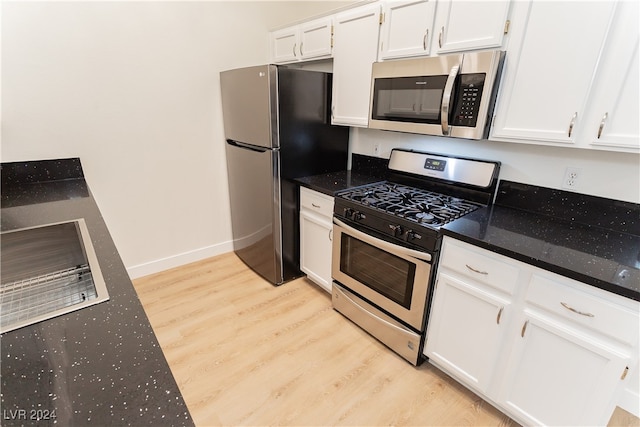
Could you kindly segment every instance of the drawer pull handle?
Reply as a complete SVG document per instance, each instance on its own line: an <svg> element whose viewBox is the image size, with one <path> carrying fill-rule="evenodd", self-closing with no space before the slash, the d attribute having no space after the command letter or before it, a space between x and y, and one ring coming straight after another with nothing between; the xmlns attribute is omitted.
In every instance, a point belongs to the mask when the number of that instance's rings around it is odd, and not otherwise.
<svg viewBox="0 0 640 427"><path fill-rule="evenodd" d="M498 313L497 318L496 320L498 325L500 324L501 317L504 309L504 307L501 307Z"/></svg>
<svg viewBox="0 0 640 427"><path fill-rule="evenodd" d="M333 239L332 240L333 229L330 229L329 232L329 240L332 241Z"/></svg>
<svg viewBox="0 0 640 427"><path fill-rule="evenodd" d="M314 203L312 203L312 206L315 208L320 208L321 206Z"/></svg>
<svg viewBox="0 0 640 427"><path fill-rule="evenodd" d="M626 377L628 373L629 367L628 369L628 365L624 370L621 377L621 380L624 380Z"/></svg>
<svg viewBox="0 0 640 427"><path fill-rule="evenodd" d="M524 337L529 321L527 319L524 324L521 331L521 337Z"/></svg>
<svg viewBox="0 0 640 427"><path fill-rule="evenodd" d="M595 317L595 315L591 313L586 312L582 312L575 309L571 307L567 304L563 302L561 302L561 305L567 309L577 314L588 317Z"/></svg>
<svg viewBox="0 0 640 427"><path fill-rule="evenodd" d="M488 275L488 272L478 270L472 267L467 264L464 265L470 270L476 273L484 275Z"/></svg>

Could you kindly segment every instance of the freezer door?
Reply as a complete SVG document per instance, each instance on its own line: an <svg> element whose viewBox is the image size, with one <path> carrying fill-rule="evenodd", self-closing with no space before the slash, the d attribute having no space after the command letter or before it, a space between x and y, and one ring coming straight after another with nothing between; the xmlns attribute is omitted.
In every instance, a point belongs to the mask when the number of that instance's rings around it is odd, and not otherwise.
<svg viewBox="0 0 640 427"><path fill-rule="evenodd" d="M272 65L264 65L220 72L221 92L225 138L261 147L274 148L279 147L279 139L277 133L277 68Z"/></svg>
<svg viewBox="0 0 640 427"><path fill-rule="evenodd" d="M234 251L251 268L273 284L283 283L280 186L279 177L279 151L247 145L227 139L226 148Z"/></svg>

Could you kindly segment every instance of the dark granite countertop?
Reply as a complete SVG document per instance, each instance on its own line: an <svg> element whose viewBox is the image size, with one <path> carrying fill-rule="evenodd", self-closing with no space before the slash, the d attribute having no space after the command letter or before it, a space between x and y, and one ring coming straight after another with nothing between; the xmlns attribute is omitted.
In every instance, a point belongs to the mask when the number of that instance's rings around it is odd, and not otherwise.
<svg viewBox="0 0 640 427"><path fill-rule="evenodd" d="M636 300L640 301L640 238L637 234L638 206L631 203L614 201L576 194L507 182L501 182L495 205L479 209L442 227L443 234L593 286Z"/></svg>
<svg viewBox="0 0 640 427"><path fill-rule="evenodd" d="M330 196L334 196L338 192L350 188L368 184L375 182L382 181L382 179L346 170L344 171L332 172L324 174L294 179L297 183L303 186Z"/></svg>
<svg viewBox="0 0 640 427"><path fill-rule="evenodd" d="M95 201L84 179L79 159L65 159L54 161L2 163L2 200L1 223L2 231L84 218L109 292L110 300L1 335L1 404L3 412L2 425L11 425L193 425L192 419Z"/></svg>

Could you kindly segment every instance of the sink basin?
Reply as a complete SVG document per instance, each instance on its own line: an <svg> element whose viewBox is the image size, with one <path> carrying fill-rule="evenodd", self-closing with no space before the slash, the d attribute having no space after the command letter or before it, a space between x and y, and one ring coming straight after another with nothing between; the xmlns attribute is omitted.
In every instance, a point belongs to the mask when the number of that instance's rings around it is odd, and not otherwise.
<svg viewBox="0 0 640 427"><path fill-rule="evenodd" d="M84 219L8 231L0 234L0 268L0 334L9 331L103 302L110 299Z"/></svg>

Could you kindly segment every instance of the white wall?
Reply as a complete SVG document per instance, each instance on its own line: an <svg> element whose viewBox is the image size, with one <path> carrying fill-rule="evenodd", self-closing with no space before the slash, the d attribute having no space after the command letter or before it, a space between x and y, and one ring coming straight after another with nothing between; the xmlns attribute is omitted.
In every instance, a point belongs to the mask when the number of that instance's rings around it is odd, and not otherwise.
<svg viewBox="0 0 640 427"><path fill-rule="evenodd" d="M10 2L2 1L2 139L1 156L3 162L80 156L90 186L126 266L134 277L231 250L231 240L222 119L219 96L219 74L221 70L268 62L268 29L342 6L345 2L309 1L287 2L158 2Z"/></svg>
<svg viewBox="0 0 640 427"><path fill-rule="evenodd" d="M374 145L380 144L380 157L388 158L393 147L473 157L501 161L500 178L508 180L557 189L561 189L566 167L574 167L582 169L579 185L575 190L582 193L613 199L640 203L640 154L635 154L523 144L490 141L486 140L475 141L453 138L435 137L365 129L355 129L351 130L351 152L373 156Z"/></svg>

